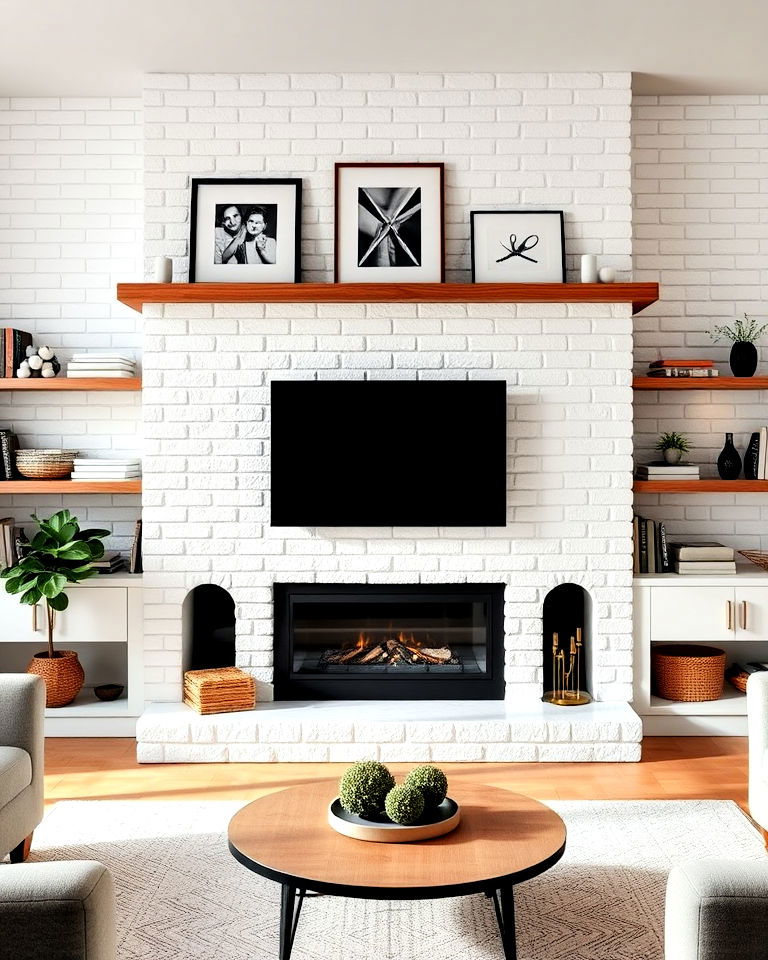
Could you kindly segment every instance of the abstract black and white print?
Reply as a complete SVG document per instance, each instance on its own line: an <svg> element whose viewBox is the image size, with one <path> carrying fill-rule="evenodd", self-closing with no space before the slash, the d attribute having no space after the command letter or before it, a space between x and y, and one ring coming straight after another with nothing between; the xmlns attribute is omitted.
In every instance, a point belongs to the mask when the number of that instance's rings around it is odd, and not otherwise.
<svg viewBox="0 0 768 960"><path fill-rule="evenodd" d="M275 264L277 260L277 222L278 204L267 204L219 203L215 205L214 242L214 264L255 265Z"/></svg>
<svg viewBox="0 0 768 960"><path fill-rule="evenodd" d="M563 283L565 279L564 219L561 211L490 210L492 211L471 211L472 277L474 282L543 283Z"/></svg>
<svg viewBox="0 0 768 960"><path fill-rule="evenodd" d="M358 187L358 267L420 267L422 263L421 187L368 187Z"/></svg>

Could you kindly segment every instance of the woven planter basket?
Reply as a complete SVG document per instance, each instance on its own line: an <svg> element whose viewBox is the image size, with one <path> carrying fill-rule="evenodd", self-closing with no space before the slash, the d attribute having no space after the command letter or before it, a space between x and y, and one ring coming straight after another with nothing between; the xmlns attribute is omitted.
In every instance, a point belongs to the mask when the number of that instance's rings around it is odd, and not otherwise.
<svg viewBox="0 0 768 960"><path fill-rule="evenodd" d="M62 707L72 702L80 691L84 681L84 673L76 652L69 650L58 650L54 658L49 658L47 651L35 654L27 669L28 673L40 675L46 684L46 707Z"/></svg>
<svg viewBox="0 0 768 960"><path fill-rule="evenodd" d="M78 451L54 449L24 449L16 451L15 458L16 469L20 475L29 479L59 479L69 477L73 469L73 461Z"/></svg>
<svg viewBox="0 0 768 960"><path fill-rule="evenodd" d="M674 701L697 702L717 700L722 696L726 658L725 652L716 647L686 643L682 644L656 644L652 651L652 679L654 691L661 698Z"/></svg>

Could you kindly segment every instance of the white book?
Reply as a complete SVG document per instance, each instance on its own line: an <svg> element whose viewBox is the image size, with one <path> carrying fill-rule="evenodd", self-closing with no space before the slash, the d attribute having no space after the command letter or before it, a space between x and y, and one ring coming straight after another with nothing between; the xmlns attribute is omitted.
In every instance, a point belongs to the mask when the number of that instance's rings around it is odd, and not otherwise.
<svg viewBox="0 0 768 960"><path fill-rule="evenodd" d="M72 460L75 465L83 464L106 465L137 465L141 463L141 457L115 458L100 457L98 458L77 457Z"/></svg>
<svg viewBox="0 0 768 960"><path fill-rule="evenodd" d="M135 468L129 468L123 469L119 468L110 470L88 470L82 468L73 470L71 475L73 478L92 479L117 478L128 478L140 476L140 471Z"/></svg>
<svg viewBox="0 0 768 960"><path fill-rule="evenodd" d="M67 367L68 370L79 370L83 371L88 370L135 370L135 364L119 362L106 362L102 363L92 362L70 362Z"/></svg>
<svg viewBox="0 0 768 960"><path fill-rule="evenodd" d="M130 378L134 376L134 373L129 371L118 371L114 370L106 371L83 371L67 369L67 378L92 378L96 376L110 378Z"/></svg>
<svg viewBox="0 0 768 960"><path fill-rule="evenodd" d="M759 451L757 479L766 480L766 456L768 452L768 427L764 426L760 428Z"/></svg>
<svg viewBox="0 0 768 960"><path fill-rule="evenodd" d="M78 353L71 356L70 362L74 361L95 362L101 362L105 361L116 362L135 363L135 358L131 356L114 353L114 354L84 353Z"/></svg>
<svg viewBox="0 0 768 960"><path fill-rule="evenodd" d="M72 481L79 482L110 482L135 479L139 478L140 474L132 475L103 475L95 476L87 475L85 476L73 473L70 478Z"/></svg>

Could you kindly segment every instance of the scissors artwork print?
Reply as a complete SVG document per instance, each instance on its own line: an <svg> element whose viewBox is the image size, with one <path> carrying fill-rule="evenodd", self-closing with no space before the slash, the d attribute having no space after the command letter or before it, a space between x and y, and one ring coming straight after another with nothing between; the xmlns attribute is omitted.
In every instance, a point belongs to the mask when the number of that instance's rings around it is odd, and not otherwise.
<svg viewBox="0 0 768 960"><path fill-rule="evenodd" d="M539 263L533 258L525 255L525 253L537 245L539 241L538 235L533 234L528 236L517 245L517 237L514 233L509 235L509 248L504 242L500 241L500 244L507 254L496 260L495 263L500 263L514 257L519 257L533 263Z"/></svg>

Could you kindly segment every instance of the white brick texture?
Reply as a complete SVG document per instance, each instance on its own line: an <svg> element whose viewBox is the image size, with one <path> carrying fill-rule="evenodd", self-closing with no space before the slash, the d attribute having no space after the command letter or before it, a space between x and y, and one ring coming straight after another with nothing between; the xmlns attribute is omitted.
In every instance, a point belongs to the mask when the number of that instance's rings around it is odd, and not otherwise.
<svg viewBox="0 0 768 960"><path fill-rule="evenodd" d="M642 96L633 100L634 279L661 281L661 300L635 318L635 363L638 373L659 356L706 356L718 362L722 374L728 374L729 342L714 343L708 334L716 324L728 323L745 313L765 318L766 251L768 247L768 96ZM717 477L716 461L727 432L733 432L737 447L743 454L752 432L765 423L768 392L660 392L637 393L635 400L635 443L638 461L649 459L655 439L661 431L676 430L688 434L695 446L690 459L702 465L702 476ZM636 499L638 513L665 521L672 538L716 539L740 549L768 549L768 496L761 494L715 494L711 495L639 495ZM760 370L768 358L763 340Z"/></svg>
<svg viewBox="0 0 768 960"><path fill-rule="evenodd" d="M138 356L142 318L115 300L116 282L141 279L142 251L142 99L90 98L0 99L0 325L31 331L37 344L50 343L60 359L67 359L74 351L119 349ZM132 455L140 452L140 395L127 393L1 393L0 398L0 426L15 430L23 446L76 448L86 455ZM0 490L3 513L25 523L32 512L46 513L67 505L90 524L113 531L107 547L128 551L140 505L138 496L7 496Z"/></svg>

